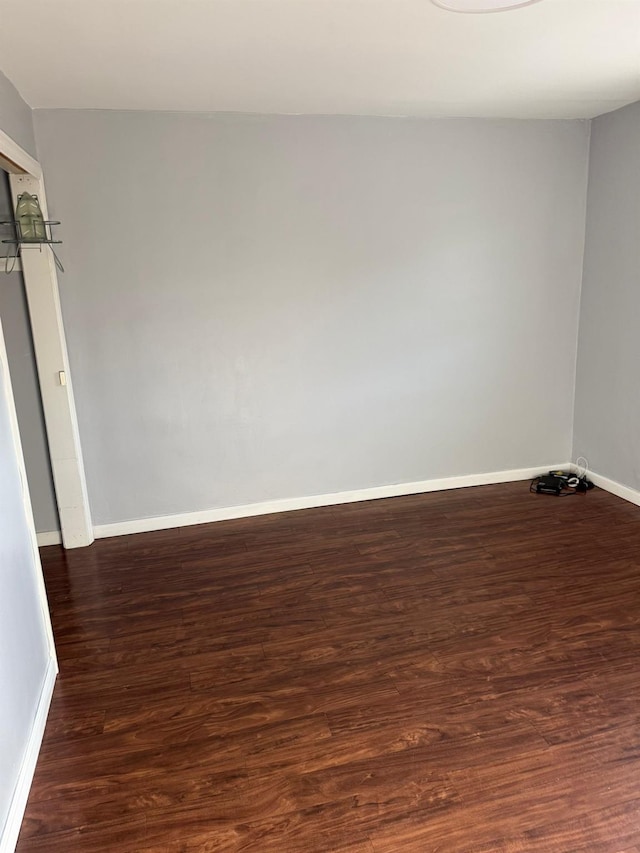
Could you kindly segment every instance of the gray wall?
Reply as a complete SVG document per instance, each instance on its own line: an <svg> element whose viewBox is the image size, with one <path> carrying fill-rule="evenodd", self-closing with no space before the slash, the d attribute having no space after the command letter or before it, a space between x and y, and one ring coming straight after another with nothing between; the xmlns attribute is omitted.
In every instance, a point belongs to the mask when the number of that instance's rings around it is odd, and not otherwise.
<svg viewBox="0 0 640 853"><path fill-rule="evenodd" d="M579 353L576 392L574 455L586 455L592 470L635 489L640 489L640 208L640 102L593 120L592 130L584 275L580 317Z"/></svg>
<svg viewBox="0 0 640 853"><path fill-rule="evenodd" d="M36 157L36 148L33 131L33 126L31 109L21 97L15 87L0 70L0 129L9 136L32 156Z"/></svg>
<svg viewBox="0 0 640 853"><path fill-rule="evenodd" d="M0 263L0 318L2 322L16 406L36 528L38 532L54 531L59 529L59 524L43 415L28 312L22 274L17 272L6 275L4 259ZM7 176L0 169L0 221L13 217L12 206ZM9 231L0 228L1 237L9 236ZM7 251L7 246L2 246L2 255Z"/></svg>
<svg viewBox="0 0 640 853"><path fill-rule="evenodd" d="M94 522L101 523L432 478L559 463L569 459L586 186L588 123L573 121L512 121L220 116L88 111L35 111L36 136L53 216L63 221L61 294Z"/></svg>
<svg viewBox="0 0 640 853"><path fill-rule="evenodd" d="M49 657L46 628L38 592L38 574L41 568L36 563L23 504L21 483L16 452L10 426L10 393L4 382L4 370L0 346L0 847L4 848L2 840L3 830L33 725Z"/></svg>

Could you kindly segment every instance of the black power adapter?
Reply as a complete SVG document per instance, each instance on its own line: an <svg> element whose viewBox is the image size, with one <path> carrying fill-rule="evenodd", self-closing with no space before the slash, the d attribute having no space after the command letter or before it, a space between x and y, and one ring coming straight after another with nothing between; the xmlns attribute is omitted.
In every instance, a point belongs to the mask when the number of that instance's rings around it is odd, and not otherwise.
<svg viewBox="0 0 640 853"><path fill-rule="evenodd" d="M560 495L564 489L568 488L566 481L560 477L552 475L537 477L532 483L535 487L535 492L539 494L547 494Z"/></svg>

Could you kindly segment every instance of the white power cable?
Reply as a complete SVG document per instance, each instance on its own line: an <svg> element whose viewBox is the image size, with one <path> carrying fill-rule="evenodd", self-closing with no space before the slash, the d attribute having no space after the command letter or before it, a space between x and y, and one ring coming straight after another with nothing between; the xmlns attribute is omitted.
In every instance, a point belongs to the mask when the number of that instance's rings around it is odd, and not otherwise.
<svg viewBox="0 0 640 853"><path fill-rule="evenodd" d="M581 479L585 477L587 473L588 469L588 460L583 456L579 456L576 460L576 466L578 470L577 476Z"/></svg>

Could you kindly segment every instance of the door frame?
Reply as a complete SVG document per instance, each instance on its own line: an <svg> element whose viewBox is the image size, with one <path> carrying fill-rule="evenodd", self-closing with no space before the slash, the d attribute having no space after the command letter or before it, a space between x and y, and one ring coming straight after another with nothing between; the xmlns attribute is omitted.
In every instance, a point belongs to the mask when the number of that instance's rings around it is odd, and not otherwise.
<svg viewBox="0 0 640 853"><path fill-rule="evenodd" d="M20 478L22 505L27 526L32 558L29 568L35 580L37 597L48 653L48 659L39 698L34 709L35 715L28 737L25 754L17 771L14 790L4 826L0 828L0 849L9 851L15 848L22 822L43 736L55 682L59 670L52 627L38 545L16 411L2 326L0 321L0 375L2 379L0 395L8 410L13 453Z"/></svg>
<svg viewBox="0 0 640 853"><path fill-rule="evenodd" d="M60 303L56 266L52 254L43 246L40 250L32 249L21 252L21 262L29 313L52 472L61 530L62 545L66 548L86 547L95 540L91 516L65 335ZM0 128L0 166L8 172L14 206L18 193L27 191L38 196L44 219L48 218L47 204L42 169L39 163Z"/></svg>

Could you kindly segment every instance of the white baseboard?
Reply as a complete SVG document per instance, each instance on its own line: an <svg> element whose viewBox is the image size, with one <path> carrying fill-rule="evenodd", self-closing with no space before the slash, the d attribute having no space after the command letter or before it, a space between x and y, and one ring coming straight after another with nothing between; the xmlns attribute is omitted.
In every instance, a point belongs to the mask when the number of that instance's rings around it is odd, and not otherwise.
<svg viewBox="0 0 640 853"><path fill-rule="evenodd" d="M587 475L590 480L597 486L623 499L636 505L640 506L640 491L634 489L619 483L595 472L588 471Z"/></svg>
<svg viewBox="0 0 640 853"><path fill-rule="evenodd" d="M61 544L62 540L60 531L50 531L46 532L41 532L36 534L38 547L43 547L51 545L57 545Z"/></svg>
<svg viewBox="0 0 640 853"><path fill-rule="evenodd" d="M561 465L512 470L383 486L366 489L305 497L285 499L165 516L138 519L94 526L95 539L179 527L288 511L413 494L530 479L549 470L560 469L569 469L577 473L579 469L574 463L562 463ZM621 484L595 472L588 471L587 475L595 485L640 507L640 491ZM37 533L38 547L62 544L61 531Z"/></svg>
<svg viewBox="0 0 640 853"><path fill-rule="evenodd" d="M14 853L18 838L37 761L43 737L54 686L58 669L56 661L52 656L49 661L44 680L32 729L30 734L26 752L20 768L8 814L0 840L0 853Z"/></svg>
<svg viewBox="0 0 640 853"><path fill-rule="evenodd" d="M561 465L552 465L468 475L406 483L387 485L352 491L284 499L164 516L137 519L94 526L96 539L207 523L325 506L453 489L531 479L556 467L568 468L569 462Z"/></svg>

